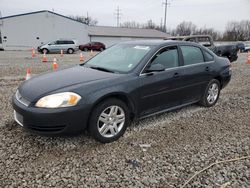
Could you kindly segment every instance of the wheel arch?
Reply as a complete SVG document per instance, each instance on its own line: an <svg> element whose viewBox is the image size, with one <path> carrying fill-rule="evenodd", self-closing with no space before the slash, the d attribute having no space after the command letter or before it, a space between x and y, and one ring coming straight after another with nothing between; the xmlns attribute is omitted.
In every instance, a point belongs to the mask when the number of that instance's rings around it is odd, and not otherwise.
<svg viewBox="0 0 250 188"><path fill-rule="evenodd" d="M222 76L218 76L214 77L214 79L218 80L220 84L220 88L224 87L223 86L223 81Z"/></svg>
<svg viewBox="0 0 250 188"><path fill-rule="evenodd" d="M115 93L110 93L102 96L95 102L91 108L90 113L91 115L92 113L92 112L95 108L97 105L106 100L111 98L115 98L120 100L126 104L130 112L130 117L132 121L135 118L136 114L136 108L135 104L131 98L125 93L119 92L113 92Z"/></svg>
<svg viewBox="0 0 250 188"><path fill-rule="evenodd" d="M69 50L72 50L74 54L75 50L74 49L70 47L70 48L67 49L67 53L69 53Z"/></svg>
<svg viewBox="0 0 250 188"><path fill-rule="evenodd" d="M45 47L41 49L41 53L43 53L43 50L46 50L47 51L47 55L50 51L51 50L47 50L49 49Z"/></svg>

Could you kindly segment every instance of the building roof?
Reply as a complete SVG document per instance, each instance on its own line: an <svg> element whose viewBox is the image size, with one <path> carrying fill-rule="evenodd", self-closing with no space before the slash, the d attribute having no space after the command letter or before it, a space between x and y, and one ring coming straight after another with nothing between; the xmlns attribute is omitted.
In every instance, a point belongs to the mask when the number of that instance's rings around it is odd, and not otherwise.
<svg viewBox="0 0 250 188"><path fill-rule="evenodd" d="M131 28L116 27L100 26L90 26L88 29L89 35L92 36L108 36L113 37L111 36L124 37L130 37L147 38L165 38L170 37L170 35L160 31L152 29Z"/></svg>
<svg viewBox="0 0 250 188"><path fill-rule="evenodd" d="M80 23L86 25L85 23L79 21L74 19L67 16L62 15L48 10L40 10L42 11L38 11L26 13L13 15L4 17L1 18L0 16L0 20L2 19L6 19L10 18L23 16L35 14L47 12L61 17L72 20L73 21L79 22Z"/></svg>

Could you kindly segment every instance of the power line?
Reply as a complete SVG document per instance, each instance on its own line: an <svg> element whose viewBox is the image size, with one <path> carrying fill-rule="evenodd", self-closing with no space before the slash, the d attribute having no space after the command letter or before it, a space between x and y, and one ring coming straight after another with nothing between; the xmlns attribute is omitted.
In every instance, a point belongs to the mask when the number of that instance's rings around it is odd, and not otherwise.
<svg viewBox="0 0 250 188"><path fill-rule="evenodd" d="M118 5L117 9L114 10L116 11L115 14L117 22L117 27L121 26L120 25L121 14L121 10Z"/></svg>

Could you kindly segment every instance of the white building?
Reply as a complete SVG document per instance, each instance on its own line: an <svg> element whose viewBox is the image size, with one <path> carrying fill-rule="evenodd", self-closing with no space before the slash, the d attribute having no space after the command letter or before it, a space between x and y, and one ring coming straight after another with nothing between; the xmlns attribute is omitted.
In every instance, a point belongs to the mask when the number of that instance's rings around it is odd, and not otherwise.
<svg viewBox="0 0 250 188"><path fill-rule="evenodd" d="M170 36L165 33L158 31L150 29L131 29L127 28L105 27L90 27L85 24L70 18L47 10L32 12L28 13L4 17L0 18L0 49L1 45L5 50L22 50L29 49L35 46L35 48L41 44L54 40L62 38L72 39L76 39L79 44L84 44L93 41L103 42L107 47L115 43L122 41L144 39L162 39Z"/></svg>

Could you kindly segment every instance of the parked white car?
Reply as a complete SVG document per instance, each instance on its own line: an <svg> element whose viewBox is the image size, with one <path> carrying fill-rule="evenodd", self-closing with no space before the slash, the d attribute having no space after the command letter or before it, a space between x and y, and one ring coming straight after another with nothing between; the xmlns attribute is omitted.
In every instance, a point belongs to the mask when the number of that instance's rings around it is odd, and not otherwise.
<svg viewBox="0 0 250 188"><path fill-rule="evenodd" d="M58 40L54 40L56 41L49 42L40 46L38 46L37 50L42 53L57 53L61 52L62 49L64 53L72 54L76 51L79 50L79 46L76 40L66 39L60 39Z"/></svg>

